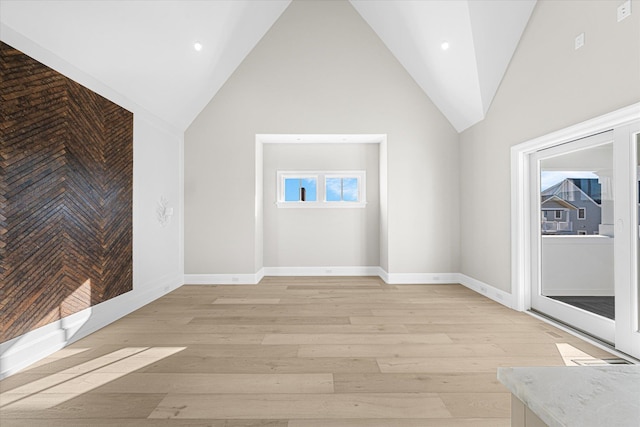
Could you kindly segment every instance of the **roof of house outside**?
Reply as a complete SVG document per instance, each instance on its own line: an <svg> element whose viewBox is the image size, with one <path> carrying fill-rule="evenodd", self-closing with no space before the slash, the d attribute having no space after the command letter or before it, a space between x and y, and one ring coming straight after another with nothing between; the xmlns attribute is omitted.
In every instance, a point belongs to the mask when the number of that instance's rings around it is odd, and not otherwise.
<svg viewBox="0 0 640 427"><path fill-rule="evenodd" d="M560 206L568 210L578 210L578 207L559 197L555 195L550 196L544 196L541 205L542 210L557 210L557 206ZM553 206L545 208L544 204L548 204L553 202Z"/></svg>
<svg viewBox="0 0 640 427"><path fill-rule="evenodd" d="M597 179L593 178L567 178L559 183L542 191L541 194L542 199L545 200L553 196L557 196L557 197L570 202L578 200L590 200L597 204L601 204L601 186Z"/></svg>

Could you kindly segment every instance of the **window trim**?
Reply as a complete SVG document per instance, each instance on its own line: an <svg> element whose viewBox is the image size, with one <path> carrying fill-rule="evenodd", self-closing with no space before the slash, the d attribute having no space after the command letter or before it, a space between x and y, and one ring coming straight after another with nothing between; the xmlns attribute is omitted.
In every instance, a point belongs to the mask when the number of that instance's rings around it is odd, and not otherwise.
<svg viewBox="0 0 640 427"><path fill-rule="evenodd" d="M586 220L587 218L587 212L585 207L579 207L576 216L577 220ZM582 212L583 213L582 218L580 214L580 213Z"/></svg>
<svg viewBox="0 0 640 427"><path fill-rule="evenodd" d="M337 171L299 171L277 170L276 201L277 208L363 208L367 206L366 197L366 170ZM355 202L349 201L326 201L326 178L356 178L358 182L358 192L359 200ZM290 179L293 178L312 178L316 179L316 202L308 201L285 201L285 179Z"/></svg>
<svg viewBox="0 0 640 427"><path fill-rule="evenodd" d="M277 171L277 203L285 205L297 205L317 203L319 199L319 188L318 184L320 181L318 175L312 172L299 172ZM316 201L285 201L285 179L315 179L316 183Z"/></svg>
<svg viewBox="0 0 640 427"><path fill-rule="evenodd" d="M363 203L366 203L366 171L352 171L348 172L341 172L337 173L333 172L324 174L323 179L323 199L324 203L335 204L347 204L351 206ZM334 178L346 179L353 178L357 179L358 193L358 201L347 201L343 200L337 201L330 201L326 200L327 179Z"/></svg>
<svg viewBox="0 0 640 427"><path fill-rule="evenodd" d="M562 219L562 215L563 211L561 210L555 210L554 213L554 219L559 220L557 219Z"/></svg>

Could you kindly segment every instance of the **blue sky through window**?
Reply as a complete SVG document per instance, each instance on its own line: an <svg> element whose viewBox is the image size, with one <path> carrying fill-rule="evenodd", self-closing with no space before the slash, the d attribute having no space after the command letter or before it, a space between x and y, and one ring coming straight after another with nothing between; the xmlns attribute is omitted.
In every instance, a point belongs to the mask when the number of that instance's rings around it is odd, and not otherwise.
<svg viewBox="0 0 640 427"><path fill-rule="evenodd" d="M285 196L284 200L288 202L293 202L300 201L300 189L305 187L306 197L306 201L317 201L317 182L315 178L285 178Z"/></svg>
<svg viewBox="0 0 640 427"><path fill-rule="evenodd" d="M343 190L342 188L343 194L343 200L350 202L358 202L358 178L343 178Z"/></svg>
<svg viewBox="0 0 640 427"><path fill-rule="evenodd" d="M326 188L326 193L325 197L327 201L331 201L333 202L337 201L341 201L341 178L326 178L326 183L325 190Z"/></svg>
<svg viewBox="0 0 640 427"><path fill-rule="evenodd" d="M355 208L366 207L366 171L277 171L277 207L296 208ZM303 188L305 197L304 202L301 198Z"/></svg>
<svg viewBox="0 0 640 427"><path fill-rule="evenodd" d="M345 201L348 202L359 202L358 185L358 178L352 177L347 178L333 177L328 177L326 180L326 196L325 194L326 201L333 202Z"/></svg>

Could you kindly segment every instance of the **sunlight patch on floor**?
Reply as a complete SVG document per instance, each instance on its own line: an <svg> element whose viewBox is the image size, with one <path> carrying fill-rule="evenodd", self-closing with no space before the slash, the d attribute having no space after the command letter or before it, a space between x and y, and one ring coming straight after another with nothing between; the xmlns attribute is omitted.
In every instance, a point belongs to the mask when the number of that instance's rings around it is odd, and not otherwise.
<svg viewBox="0 0 640 427"><path fill-rule="evenodd" d="M121 349L106 355L85 362L75 366L0 394L0 407L5 411L17 411L40 410L48 409L99 387L144 367L184 350L186 347L132 347Z"/></svg>
<svg viewBox="0 0 640 427"><path fill-rule="evenodd" d="M555 343L556 346L566 366L584 366L585 364L590 362L594 364L598 362L605 363L600 359L596 358L586 353L567 343Z"/></svg>
<svg viewBox="0 0 640 427"><path fill-rule="evenodd" d="M599 366L621 364L628 364L628 362L619 358L609 358L603 359L594 357L586 353L567 343L555 343L556 346L566 366Z"/></svg>

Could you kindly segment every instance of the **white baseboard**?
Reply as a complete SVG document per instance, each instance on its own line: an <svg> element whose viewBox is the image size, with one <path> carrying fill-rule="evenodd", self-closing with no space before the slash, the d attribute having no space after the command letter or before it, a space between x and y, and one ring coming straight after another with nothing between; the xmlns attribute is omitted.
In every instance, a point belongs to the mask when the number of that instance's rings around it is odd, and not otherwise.
<svg viewBox="0 0 640 427"><path fill-rule="evenodd" d="M509 308L513 308L513 299L512 294L506 292L466 275L459 273L457 276L457 282L468 288L493 300Z"/></svg>
<svg viewBox="0 0 640 427"><path fill-rule="evenodd" d="M389 273L381 267L379 269L379 273L378 275L385 283L390 284L389 279Z"/></svg>
<svg viewBox="0 0 640 427"><path fill-rule="evenodd" d="M458 279L458 273L389 273L377 266L329 267L264 267L264 274L267 276L378 276L384 281L389 284L434 284L457 283Z"/></svg>
<svg viewBox="0 0 640 427"><path fill-rule="evenodd" d="M254 285L260 282L266 273L264 268L253 274L184 274L184 284L187 285Z"/></svg>
<svg viewBox="0 0 640 427"><path fill-rule="evenodd" d="M92 307L36 329L6 342L0 344L0 379L7 377L63 348L70 343L70 337L74 337L81 328L90 321L94 311Z"/></svg>
<svg viewBox="0 0 640 427"><path fill-rule="evenodd" d="M264 277L266 275L265 272L265 268L261 268L255 275L255 282L256 284L260 282Z"/></svg>
<svg viewBox="0 0 640 427"><path fill-rule="evenodd" d="M184 279L184 284L191 285L254 285L260 282L264 276L370 276L380 276L380 267L359 266L361 267L264 267L254 274L185 274Z"/></svg>
<svg viewBox="0 0 640 427"><path fill-rule="evenodd" d="M134 290L39 328L0 344L0 379L4 378L15 373L74 342L79 340L181 286L181 277L174 277L161 279L145 286L139 286L146 291L137 292Z"/></svg>
<svg viewBox="0 0 640 427"><path fill-rule="evenodd" d="M264 276L380 276L380 267L376 266L343 266L337 267L328 266L324 267L264 267Z"/></svg>
<svg viewBox="0 0 640 427"><path fill-rule="evenodd" d="M388 284L451 284L458 283L458 273L389 273L384 270L384 275L380 273L380 277Z"/></svg>

